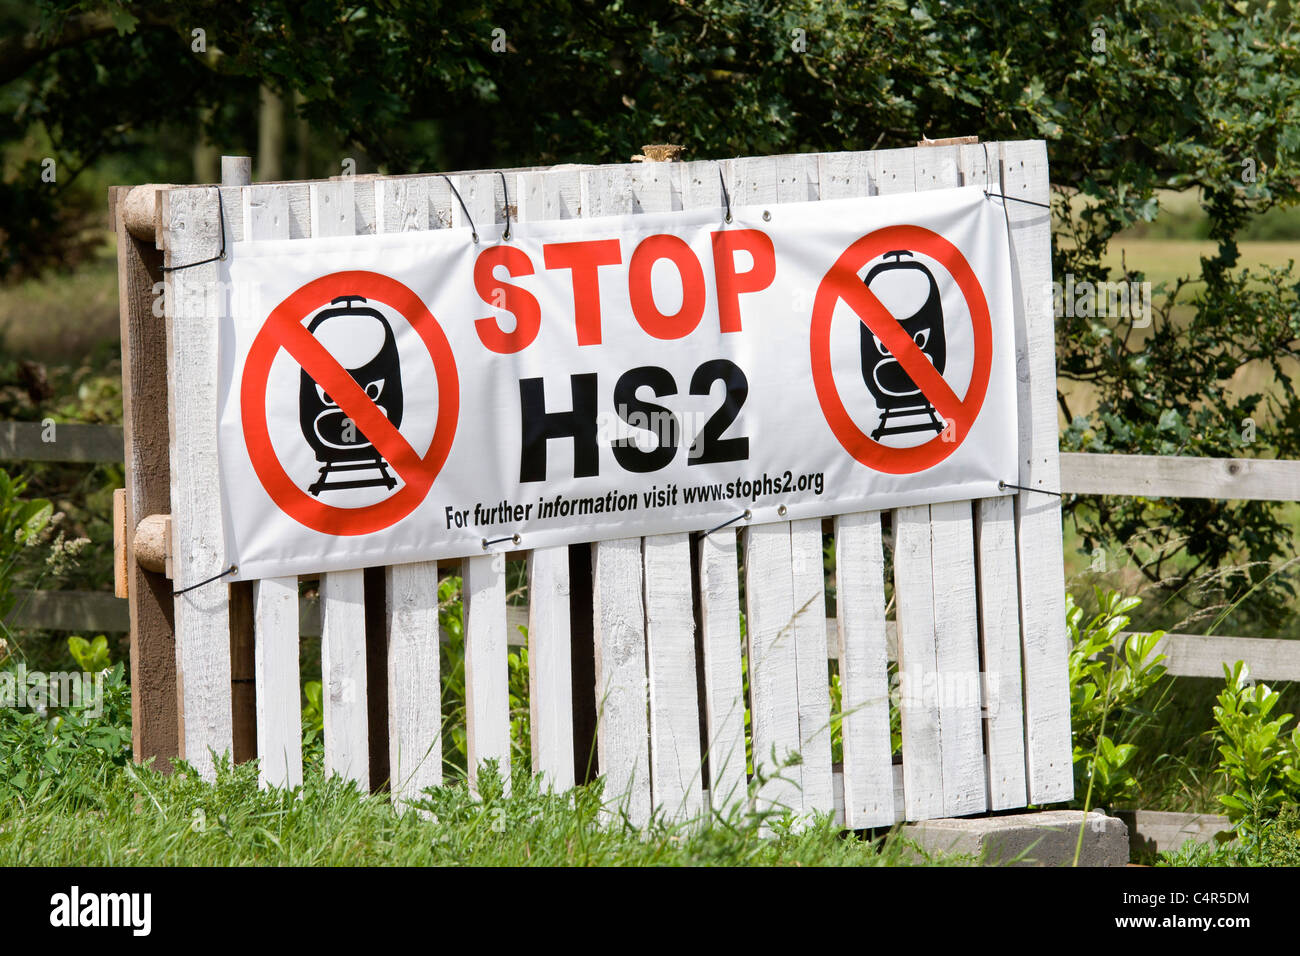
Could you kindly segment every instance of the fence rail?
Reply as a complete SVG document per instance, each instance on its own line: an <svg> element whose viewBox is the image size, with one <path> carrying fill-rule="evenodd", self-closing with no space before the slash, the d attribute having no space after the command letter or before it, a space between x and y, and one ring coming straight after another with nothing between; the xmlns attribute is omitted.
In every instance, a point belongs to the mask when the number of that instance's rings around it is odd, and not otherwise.
<svg viewBox="0 0 1300 956"><path fill-rule="evenodd" d="M1118 454L1061 453L1061 490L1066 494L1284 501L1300 500L1300 461L1171 457ZM1300 680L1300 641L1286 639L1168 633L1158 646L1170 674L1187 677L1220 677L1222 663L1243 660L1257 678L1278 681ZM4 623L9 628L91 633L114 633L128 630L127 601L99 591L22 591ZM59 424L54 442L44 441L42 423L4 422L0 424L0 459L76 462L116 462L122 460L122 430L120 426ZM320 636L319 599L300 599L300 636ZM508 643L518 647L527 643L518 626L528 624L528 607L521 606L509 609ZM834 619L826 619L830 659L838 656ZM896 631L890 621L887 644L891 661L896 654Z"/></svg>

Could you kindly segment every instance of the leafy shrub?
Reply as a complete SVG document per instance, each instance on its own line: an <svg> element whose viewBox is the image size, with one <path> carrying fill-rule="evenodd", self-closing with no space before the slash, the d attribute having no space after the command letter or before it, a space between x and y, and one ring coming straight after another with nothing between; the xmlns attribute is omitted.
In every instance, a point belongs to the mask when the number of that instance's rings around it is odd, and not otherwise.
<svg viewBox="0 0 1300 956"><path fill-rule="evenodd" d="M1265 684L1254 684L1244 663L1239 661L1232 667L1224 666L1226 685L1213 709L1221 758L1216 772L1227 778L1229 792L1218 797L1247 845L1256 845L1285 805L1293 807L1300 799L1300 726L1295 727L1287 737L1283 729L1293 719L1290 713L1270 718L1281 696Z"/></svg>
<svg viewBox="0 0 1300 956"><path fill-rule="evenodd" d="M1083 611L1067 593L1067 624L1071 646L1069 658L1072 727L1074 732L1073 758L1077 792L1086 794L1084 803L1110 805L1133 794L1138 784L1130 769L1137 747L1132 742L1116 742L1106 732L1108 721L1125 711L1133 712L1139 699L1165 674L1164 655L1154 652L1163 632L1120 636L1131 620L1127 614L1141 603L1141 599L1097 590L1098 613L1085 622Z"/></svg>

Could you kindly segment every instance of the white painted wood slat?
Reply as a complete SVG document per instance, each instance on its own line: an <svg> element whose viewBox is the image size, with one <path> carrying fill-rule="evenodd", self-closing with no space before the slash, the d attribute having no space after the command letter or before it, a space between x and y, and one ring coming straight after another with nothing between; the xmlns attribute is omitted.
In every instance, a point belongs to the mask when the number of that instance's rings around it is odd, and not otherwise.
<svg viewBox="0 0 1300 956"><path fill-rule="evenodd" d="M385 611L387 656L390 787L396 807L417 798L424 789L442 784L441 696L437 562L421 562L385 568Z"/></svg>
<svg viewBox="0 0 1300 956"><path fill-rule="evenodd" d="M1008 496L978 500L975 521L981 642L983 650L984 690L989 809L997 810L1026 806L1027 797L1020 647L1020 630L1013 499Z"/></svg>
<svg viewBox="0 0 1300 956"><path fill-rule="evenodd" d="M650 820L651 792L648 740L646 659L640 539L632 538L593 544L593 611L595 634L595 651L598 766L604 780L607 814L624 814L630 823L640 827Z"/></svg>
<svg viewBox="0 0 1300 956"><path fill-rule="evenodd" d="M510 726L506 627L505 555L496 553L467 558L462 561L465 659L466 712L468 747L468 769L471 788L476 790L478 773L484 761L495 759L502 782L508 787L510 775Z"/></svg>
<svg viewBox="0 0 1300 956"><path fill-rule="evenodd" d="M338 772L355 780L363 787L369 787L369 771L366 648L362 571L328 572L321 576L322 648L322 674L325 687L326 732L325 739L327 772ZM356 232L356 193L361 187L349 178L333 182L312 184L309 191L310 225L314 236L351 236ZM334 600L342 602L338 607L330 607ZM275 215L274 204L267 207ZM332 747L343 748L332 753Z"/></svg>
<svg viewBox="0 0 1300 956"><path fill-rule="evenodd" d="M210 263L169 273L165 310L167 328L173 578L178 589L208 579L226 568L220 498L211 492L220 484L216 444L212 439L217 432L219 296L212 294L220 280L218 263ZM229 586L217 581L174 598L178 688L181 706L180 749L182 755L208 780L214 776L213 754L229 754L233 736L230 684ZM174 189L163 193L165 265L174 267L211 258L220 249L218 191L210 188Z"/></svg>
<svg viewBox="0 0 1300 956"><path fill-rule="evenodd" d="M794 612L793 635L795 648L802 786L802 804L804 815L829 814L833 808L831 762L829 676L821 518L790 521L792 590Z"/></svg>
<svg viewBox="0 0 1300 956"><path fill-rule="evenodd" d="M1018 550L1029 799L1038 804L1069 800L1073 797L1067 639L1064 602L1065 591L1060 502L1054 495L1019 491L1016 502L1016 533ZM1056 394L1055 345L1051 299L1050 216L1048 210L1017 202L1008 202L1016 327L1020 485L1056 491L1060 489ZM1042 141L1000 144L1002 194L1044 203L1050 202L1046 147Z"/></svg>
<svg viewBox="0 0 1300 956"><path fill-rule="evenodd" d="M336 774L354 781L363 789L369 788L369 750L365 638L364 572L360 569L328 573L322 576L320 585L322 622L321 633L324 712L324 760L326 776Z"/></svg>
<svg viewBox="0 0 1300 956"><path fill-rule="evenodd" d="M257 737L260 783L289 788L302 782L302 745L299 656L298 577L291 576L254 582L254 641ZM245 238L252 240L291 238L288 189L276 186L252 186L242 189Z"/></svg>
<svg viewBox="0 0 1300 956"><path fill-rule="evenodd" d="M686 534L652 536L644 539L644 573L652 796L654 807L671 820L683 821L698 818L703 808L698 699L689 538Z"/></svg>
<svg viewBox="0 0 1300 956"><path fill-rule="evenodd" d="M438 609L438 574L436 562L416 562L385 568L385 611L388 687L388 737L391 792L396 806L417 798L422 790L442 783L441 693ZM375 230L380 233L423 230L441 225L431 213L430 180L425 178L356 183L352 177L323 185L316 203L323 213L338 210L341 234L351 234L356 228L356 219L347 217L357 209L356 194L374 192Z"/></svg>
<svg viewBox="0 0 1300 956"><path fill-rule="evenodd" d="M736 531L732 528L724 528L702 538L699 544L699 563L706 741L705 757L709 775L711 810L727 819L747 804L747 780L742 661Z"/></svg>
<svg viewBox="0 0 1300 956"><path fill-rule="evenodd" d="M570 590L568 546L533 549L528 558L528 654L530 689L530 722L533 768L553 790L571 789L575 781L570 614Z"/></svg>
<svg viewBox="0 0 1300 956"><path fill-rule="evenodd" d="M895 817L890 720L884 584L885 573L880 513L874 511L840 516L835 519L837 628L841 702L845 823L851 829L893 825Z"/></svg>
<svg viewBox="0 0 1300 956"><path fill-rule="evenodd" d="M797 668L794 629L794 604L789 527L785 522L752 526L745 529L746 612L754 773L760 782L756 796L756 810L760 813L801 812L803 781L801 765L790 762L800 749Z"/></svg>

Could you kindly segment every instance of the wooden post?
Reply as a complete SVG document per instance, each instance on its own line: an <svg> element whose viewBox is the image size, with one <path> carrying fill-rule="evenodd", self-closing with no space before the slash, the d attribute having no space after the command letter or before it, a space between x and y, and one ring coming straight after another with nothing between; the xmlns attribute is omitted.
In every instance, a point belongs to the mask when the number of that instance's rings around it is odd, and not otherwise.
<svg viewBox="0 0 1300 956"><path fill-rule="evenodd" d="M253 581L230 584L230 628L231 694L233 745L232 757L237 764L257 757L257 721ZM251 157L221 156L222 187L246 186L251 184Z"/></svg>
<svg viewBox="0 0 1300 956"><path fill-rule="evenodd" d="M133 725L132 734L134 760L142 762L154 757L158 769L168 770L179 749L176 666L174 640L172 584L163 574L144 570L134 557L134 530L142 517L170 510L170 470L168 436L167 350L161 310L155 311L155 303L162 290L162 255L154 241L139 238L128 230L124 210L131 187L110 188L110 213L117 240L123 391L123 415L125 458L124 577L130 612L130 657ZM154 199L156 192L136 190L136 198Z"/></svg>

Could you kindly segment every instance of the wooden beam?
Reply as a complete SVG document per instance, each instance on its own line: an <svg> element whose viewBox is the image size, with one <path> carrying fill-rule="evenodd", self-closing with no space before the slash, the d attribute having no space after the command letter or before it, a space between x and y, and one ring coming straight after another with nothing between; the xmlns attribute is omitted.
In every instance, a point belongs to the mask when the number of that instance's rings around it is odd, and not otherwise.
<svg viewBox="0 0 1300 956"><path fill-rule="evenodd" d="M1168 632L1157 644L1157 652L1168 656L1163 666L1174 676L1223 678L1223 664L1231 665L1239 660L1246 662L1253 678L1272 681L1300 681L1300 641L1285 639L1270 639L1229 636L1208 636Z"/></svg>
<svg viewBox="0 0 1300 956"><path fill-rule="evenodd" d="M1300 461L1252 459L1232 459L1081 453L1061 454L1061 489L1064 493L1152 497L1191 497L1236 500L1294 501L1300 498Z"/></svg>
<svg viewBox="0 0 1300 956"><path fill-rule="evenodd" d="M179 753L179 713L172 584L164 575L144 569L134 557L134 530L144 516L170 512L170 471L167 344L163 320L154 312L162 280L162 257L151 236L143 240L128 230L123 210L126 187L110 189L110 208L117 239L119 300L122 365L123 427L120 431L102 426L57 426L58 439L48 447L60 449L58 460L125 460L126 587L129 604L133 753L137 762L155 758L157 769L170 769L170 759Z"/></svg>
<svg viewBox="0 0 1300 956"><path fill-rule="evenodd" d="M109 462L123 462L124 432L121 426L31 422L0 422L0 461Z"/></svg>

